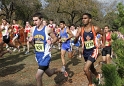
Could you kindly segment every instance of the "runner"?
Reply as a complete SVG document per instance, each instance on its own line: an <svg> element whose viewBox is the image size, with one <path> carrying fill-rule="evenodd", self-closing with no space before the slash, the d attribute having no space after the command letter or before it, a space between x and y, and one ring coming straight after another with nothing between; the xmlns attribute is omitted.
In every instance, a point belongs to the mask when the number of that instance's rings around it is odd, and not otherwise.
<svg viewBox="0 0 124 86"><path fill-rule="evenodd" d="M61 29L58 24L57 26L56 24L55 30L55 34L57 38L59 38ZM61 43L57 41L57 45L59 50L61 49Z"/></svg>
<svg viewBox="0 0 124 86"><path fill-rule="evenodd" d="M45 20L43 20L43 25L46 26L47 26L47 21Z"/></svg>
<svg viewBox="0 0 124 86"><path fill-rule="evenodd" d="M2 41L0 44L1 48L1 52L3 50L3 46L5 43L8 44L9 47L13 47L18 49L18 47L17 47L11 43L10 42L10 38L11 26L8 24L6 19L3 19L2 23L4 23L0 26L0 30L2 33L2 38L3 36Z"/></svg>
<svg viewBox="0 0 124 86"><path fill-rule="evenodd" d="M82 21L84 26L78 30L75 41L75 43L78 39L80 35L82 38L82 44L83 52L83 56L86 62L84 66L84 71L86 75L89 82L88 86L94 86L93 82L92 81L91 72L97 77L95 78L99 80L100 78L100 73L99 75L94 67L94 62L96 61L98 53L98 48L96 46L96 34L98 33L102 35L103 35L103 42L102 46L104 49L105 45L104 47L105 41L105 35L103 31L101 31L101 29L96 26L93 26L91 23L92 18L91 14L87 13L84 13L83 16Z"/></svg>
<svg viewBox="0 0 124 86"><path fill-rule="evenodd" d="M52 18L49 22L48 27L50 27L53 31L54 33L55 31L56 24L53 23L53 19Z"/></svg>
<svg viewBox="0 0 124 86"><path fill-rule="evenodd" d="M19 31L21 28L21 26L15 22L18 20L14 19L13 20L13 26L12 24L14 35L14 39L13 37L12 41L15 46L15 41L16 39L22 48L23 46L19 39L20 39ZM16 47L15 49L12 51L16 51ZM20 53L20 48L19 51ZM19 47L19 46L18 45L18 47Z"/></svg>
<svg viewBox="0 0 124 86"><path fill-rule="evenodd" d="M102 49L102 54L103 62L109 64L110 64L111 60L110 55L111 57L111 34L109 30L110 30L108 25L107 24L104 28L104 32L106 33L106 37L105 48Z"/></svg>
<svg viewBox="0 0 124 86"><path fill-rule="evenodd" d="M77 42L78 43L74 43L74 41L75 37L74 37L70 39L72 40L71 41L72 51L73 51L72 56L74 56L77 51L78 56L81 57L79 49L80 45L80 36L79 38ZM74 36L76 36L78 29L79 28L76 29L75 25L71 25L70 28L71 31Z"/></svg>
<svg viewBox="0 0 124 86"><path fill-rule="evenodd" d="M29 54L29 47L30 49L29 42L29 38L31 34L30 32L31 28L31 26L29 22L27 20L25 28L25 32L27 37L27 52L26 50L25 54ZM32 45L33 47L33 44L34 43L30 42Z"/></svg>
<svg viewBox="0 0 124 86"><path fill-rule="evenodd" d="M67 78L68 74L65 69L66 64L65 59L65 55L67 51L68 53L68 57L71 58L72 58L72 51L71 44L70 40L73 36L72 32L71 32L67 26L66 26L64 21L60 21L60 29L61 27L60 36L59 42L61 42L62 43L61 48L61 57L62 63L63 67L62 65L62 70Z"/></svg>
<svg viewBox="0 0 124 86"><path fill-rule="evenodd" d="M55 43L57 40L56 36L55 35L52 31L51 28L47 27L49 26L44 26L43 23L42 17L43 18L41 13L35 13L33 16L33 21L35 25L36 26L32 28L34 28L34 31L32 31L32 35L29 40L30 41L34 40L32 41L34 41L35 49L36 59L38 63L39 68L38 69L36 75L37 86L43 86L42 79L44 72L50 77L51 76L56 73L58 73L58 70L56 68L52 69L49 68L50 61L51 57L51 44Z"/></svg>

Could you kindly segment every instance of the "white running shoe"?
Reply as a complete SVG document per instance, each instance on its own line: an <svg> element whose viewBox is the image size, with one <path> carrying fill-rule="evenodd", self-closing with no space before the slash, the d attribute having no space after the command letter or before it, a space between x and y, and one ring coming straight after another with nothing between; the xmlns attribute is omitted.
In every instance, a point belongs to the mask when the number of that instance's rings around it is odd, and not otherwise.
<svg viewBox="0 0 124 86"><path fill-rule="evenodd" d="M14 52L18 49L14 48L13 51Z"/></svg>

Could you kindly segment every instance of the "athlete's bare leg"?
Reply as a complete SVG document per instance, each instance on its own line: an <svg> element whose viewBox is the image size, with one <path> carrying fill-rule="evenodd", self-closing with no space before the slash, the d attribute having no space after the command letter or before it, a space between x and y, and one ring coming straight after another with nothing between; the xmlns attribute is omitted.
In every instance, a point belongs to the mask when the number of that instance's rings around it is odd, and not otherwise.
<svg viewBox="0 0 124 86"><path fill-rule="evenodd" d="M106 55L107 63L108 64L112 63L111 62L111 59L110 54L108 54Z"/></svg>
<svg viewBox="0 0 124 86"><path fill-rule="evenodd" d="M89 85L92 85L92 79L91 75L90 68L92 64L92 62L88 60L87 60L84 66L84 71L86 75L89 82Z"/></svg>
<svg viewBox="0 0 124 86"><path fill-rule="evenodd" d="M61 56L62 64L64 67L66 63L65 62L65 57L66 51L65 50L61 50Z"/></svg>

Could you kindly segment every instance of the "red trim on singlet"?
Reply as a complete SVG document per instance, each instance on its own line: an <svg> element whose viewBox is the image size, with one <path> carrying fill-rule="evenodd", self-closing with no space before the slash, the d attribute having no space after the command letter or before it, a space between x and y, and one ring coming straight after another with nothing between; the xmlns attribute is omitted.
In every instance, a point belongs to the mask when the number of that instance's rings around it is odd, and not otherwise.
<svg viewBox="0 0 124 86"><path fill-rule="evenodd" d="M12 25L14 31L14 35L15 34L19 33L19 25L15 24L17 25Z"/></svg>
<svg viewBox="0 0 124 86"><path fill-rule="evenodd" d="M28 33L30 32L31 27L29 26L25 26L25 32Z"/></svg>
<svg viewBox="0 0 124 86"><path fill-rule="evenodd" d="M107 35L106 33L106 41L110 43L109 44L108 46L111 46L110 42L111 40L111 34L110 31Z"/></svg>

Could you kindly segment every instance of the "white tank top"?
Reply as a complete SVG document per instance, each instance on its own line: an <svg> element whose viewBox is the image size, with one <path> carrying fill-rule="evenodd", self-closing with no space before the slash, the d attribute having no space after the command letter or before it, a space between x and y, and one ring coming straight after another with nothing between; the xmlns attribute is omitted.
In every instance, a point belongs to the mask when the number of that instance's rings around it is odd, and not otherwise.
<svg viewBox="0 0 124 86"><path fill-rule="evenodd" d="M2 25L1 28L4 28L4 30L2 30L2 36L4 36L9 35L8 30L8 26L7 25L5 26Z"/></svg>

